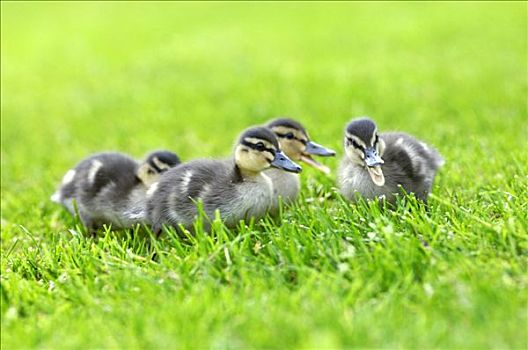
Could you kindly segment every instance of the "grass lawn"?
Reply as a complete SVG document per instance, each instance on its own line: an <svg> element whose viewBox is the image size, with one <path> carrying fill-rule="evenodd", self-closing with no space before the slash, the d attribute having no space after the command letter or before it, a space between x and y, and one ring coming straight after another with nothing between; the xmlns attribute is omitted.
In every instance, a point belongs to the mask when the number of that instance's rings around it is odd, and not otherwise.
<svg viewBox="0 0 528 350"><path fill-rule="evenodd" d="M48 348L213 348L220 349L275 348L527 348L528 222L527 3L176 3L1 3L1 344L3 349ZM391 212L367 204L351 205L342 200L335 187L335 171L329 176L304 167L302 197L295 206L285 209L279 224L266 219L229 231L217 221L211 233L199 232L191 242L169 235L152 241L141 232L101 232L96 239L79 236L79 222L48 200L64 173L84 156L101 150L121 150L139 158L152 149L169 148L185 159L228 156L241 129L286 114L303 122L316 142L338 149L338 157L324 162L335 170L341 158L343 125L353 117L367 114L376 120L381 130L404 130L436 146L448 161L438 175L428 210L407 197Z"/></svg>

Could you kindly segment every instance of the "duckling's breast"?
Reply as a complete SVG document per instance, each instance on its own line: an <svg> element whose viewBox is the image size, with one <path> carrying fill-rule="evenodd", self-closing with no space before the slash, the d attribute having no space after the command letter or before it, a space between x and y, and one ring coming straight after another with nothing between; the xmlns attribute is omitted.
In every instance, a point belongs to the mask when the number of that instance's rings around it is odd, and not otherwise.
<svg viewBox="0 0 528 350"><path fill-rule="evenodd" d="M300 179L298 174L292 173L287 172L279 169L269 169L263 173L268 176L271 180L273 185L274 197L274 207L278 207L279 203L279 197L283 197L282 198L283 203L288 204L293 202L297 197L300 191Z"/></svg>
<svg viewBox="0 0 528 350"><path fill-rule="evenodd" d="M246 179L242 182L237 184L234 197L228 202L223 203L219 208L227 226L236 226L241 219L247 221L253 218L258 219L264 217L271 208L274 198L272 180L266 174L262 173L252 179Z"/></svg>
<svg viewBox="0 0 528 350"><path fill-rule="evenodd" d="M339 172L339 180L341 191L344 197L352 201L356 200L358 195L360 195L367 199L371 199L381 194L382 192L380 187L374 184L367 171L362 167L345 160Z"/></svg>

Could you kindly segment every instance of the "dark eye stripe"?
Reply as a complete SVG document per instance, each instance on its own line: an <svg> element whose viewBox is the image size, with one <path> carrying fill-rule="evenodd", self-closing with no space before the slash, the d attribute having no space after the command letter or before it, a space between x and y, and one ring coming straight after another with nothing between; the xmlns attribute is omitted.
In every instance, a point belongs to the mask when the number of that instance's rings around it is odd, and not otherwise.
<svg viewBox="0 0 528 350"><path fill-rule="evenodd" d="M266 151L270 153L274 156L276 152L275 150L270 148L264 147L265 148L260 148L255 144L245 141L244 140L241 144L255 150L262 152Z"/></svg>
<svg viewBox="0 0 528 350"><path fill-rule="evenodd" d="M150 161L148 162L150 166L154 168L157 172L161 172L162 168L161 170L152 160L148 160Z"/></svg>
<svg viewBox="0 0 528 350"><path fill-rule="evenodd" d="M275 132L275 134L279 137L283 138L287 138L287 136L288 134L279 133ZM294 136L293 135L293 139L294 139L306 145L307 141L305 140L300 139Z"/></svg>
<svg viewBox="0 0 528 350"><path fill-rule="evenodd" d="M360 150L361 150L365 149L354 140L352 138L346 137L348 144L352 144L353 147Z"/></svg>

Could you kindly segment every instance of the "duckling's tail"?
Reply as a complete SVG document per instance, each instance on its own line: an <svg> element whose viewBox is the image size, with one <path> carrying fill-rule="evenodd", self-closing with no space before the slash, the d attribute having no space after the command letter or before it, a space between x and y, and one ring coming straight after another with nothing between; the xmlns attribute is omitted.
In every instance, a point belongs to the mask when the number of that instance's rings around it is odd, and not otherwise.
<svg viewBox="0 0 528 350"><path fill-rule="evenodd" d="M445 165L446 162L444 157L442 156L438 153L436 158L435 161L435 165L438 169L439 168Z"/></svg>
<svg viewBox="0 0 528 350"><path fill-rule="evenodd" d="M51 194L50 200L53 202L60 204L61 202L61 196L59 192L55 192L52 196Z"/></svg>
<svg viewBox="0 0 528 350"><path fill-rule="evenodd" d="M432 161L433 166L437 169L441 167L446 163L445 159L436 148L432 147L431 146L429 150L430 152L430 158Z"/></svg>

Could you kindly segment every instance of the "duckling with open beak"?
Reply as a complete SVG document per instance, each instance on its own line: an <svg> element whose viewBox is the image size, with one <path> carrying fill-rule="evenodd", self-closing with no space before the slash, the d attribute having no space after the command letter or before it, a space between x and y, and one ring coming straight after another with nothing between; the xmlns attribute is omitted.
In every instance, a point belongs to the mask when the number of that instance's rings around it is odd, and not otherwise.
<svg viewBox="0 0 528 350"><path fill-rule="evenodd" d="M328 175L331 169L315 160L312 156L320 156L324 157L335 156L335 151L311 141L305 128L299 122L286 118L281 118L272 121L267 124L268 128L275 133L284 152L291 160L304 162ZM272 180L274 187L275 197L274 210L277 211L279 204L279 197L282 197L282 201L286 204L293 202L297 197L300 190L300 180L297 174L281 172L274 169L270 169L265 172Z"/></svg>
<svg viewBox="0 0 528 350"><path fill-rule="evenodd" d="M339 173L339 182L342 194L349 200L355 200L358 193L367 199L384 197L390 202L394 202L397 194L401 193L401 188L408 193L414 193L417 198L426 201L431 189L438 168L444 164L444 160L437 150L407 134L398 132L378 133L376 124L370 118L361 118L350 121L345 130L344 146L346 155L343 159Z"/></svg>

